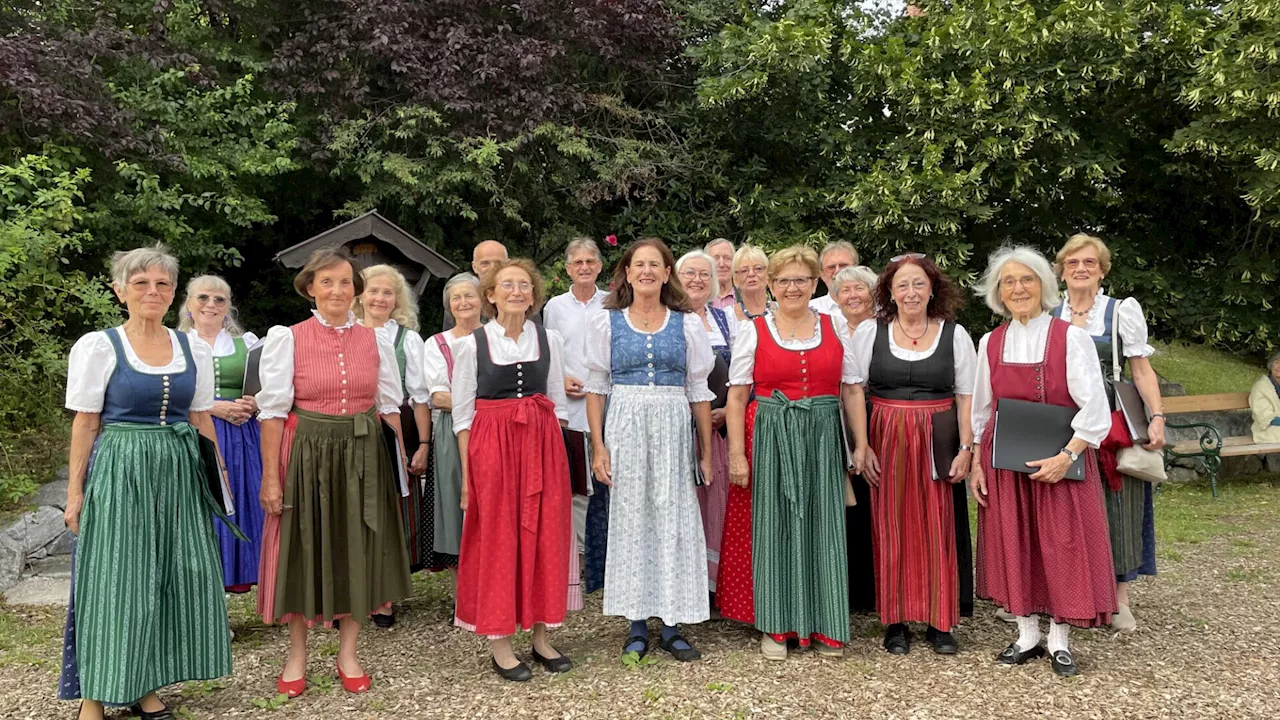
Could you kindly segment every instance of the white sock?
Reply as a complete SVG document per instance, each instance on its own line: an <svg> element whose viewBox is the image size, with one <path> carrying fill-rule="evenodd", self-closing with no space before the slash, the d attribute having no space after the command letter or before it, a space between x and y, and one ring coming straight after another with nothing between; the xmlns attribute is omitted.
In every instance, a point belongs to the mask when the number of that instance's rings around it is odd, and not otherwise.
<svg viewBox="0 0 1280 720"><path fill-rule="evenodd" d="M1068 643L1069 639L1070 625L1057 623L1051 620L1050 625L1047 644L1050 654L1062 651L1069 651Z"/></svg>
<svg viewBox="0 0 1280 720"><path fill-rule="evenodd" d="M1016 618L1019 631L1019 636L1016 642L1017 647L1020 652L1025 652L1037 646L1040 642L1042 635L1040 628L1038 615L1020 616Z"/></svg>

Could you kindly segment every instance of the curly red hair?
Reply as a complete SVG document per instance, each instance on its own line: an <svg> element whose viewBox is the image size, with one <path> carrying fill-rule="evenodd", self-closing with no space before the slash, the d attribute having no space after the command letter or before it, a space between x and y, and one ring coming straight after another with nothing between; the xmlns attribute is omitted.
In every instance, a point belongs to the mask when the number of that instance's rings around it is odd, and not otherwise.
<svg viewBox="0 0 1280 720"><path fill-rule="evenodd" d="M965 298L962 292L939 268L929 257L905 257L901 260L889 263L880 274L875 289L875 296L877 311L877 319L886 325L897 318L897 307L893 301L892 282L897 272L903 267L909 264L915 264L923 270L930 282L932 295L927 305L927 315L929 319L944 320L954 320L957 312L964 304Z"/></svg>

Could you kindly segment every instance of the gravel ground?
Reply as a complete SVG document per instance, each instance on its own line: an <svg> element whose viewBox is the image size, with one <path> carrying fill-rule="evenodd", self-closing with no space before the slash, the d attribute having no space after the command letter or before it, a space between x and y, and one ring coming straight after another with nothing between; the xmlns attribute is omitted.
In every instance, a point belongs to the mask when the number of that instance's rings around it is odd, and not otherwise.
<svg viewBox="0 0 1280 720"><path fill-rule="evenodd" d="M171 689L162 694L180 718L411 718L510 717L547 718L727 718L784 717L941 719L946 718L1264 718L1280 711L1280 645L1273 630L1280 611L1280 489L1264 485L1232 488L1217 502L1199 489L1181 489L1160 496L1161 576L1140 582L1133 595L1140 628L1131 634L1074 631L1072 645L1083 676L1068 681L1054 676L1046 659L1013 669L995 665L992 658L1017 634L985 605L956 632L963 651L956 657L936 657L921 640L907 657L890 657L880 647L880 627L872 617L853 618L853 641L843 660L822 659L812 652L796 653L785 663L768 663L758 653L758 636L742 625L719 621L685 629L707 658L684 666L659 651L654 663L628 669L617 660L626 624L600 616L598 595L554 635L557 647L578 662L575 671L552 677L538 669L529 684L504 683L490 671L483 641L450 626L445 577L417 577L418 596L401 607L399 624L391 630L369 629L362 638L362 658L373 679L373 690L360 698L344 694L332 676L337 634L316 630L312 636L311 686L305 696L285 703L274 698L274 681L283 656L285 632L254 622L247 597L233 601L235 673L228 679ZM75 705L53 702L62 618L45 609L0 606L0 718L74 718ZM517 642L527 658L528 638Z"/></svg>

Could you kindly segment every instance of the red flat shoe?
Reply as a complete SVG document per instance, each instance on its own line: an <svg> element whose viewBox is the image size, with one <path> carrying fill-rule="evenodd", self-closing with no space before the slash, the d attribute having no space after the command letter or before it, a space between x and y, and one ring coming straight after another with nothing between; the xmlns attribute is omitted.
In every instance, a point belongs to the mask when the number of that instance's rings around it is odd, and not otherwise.
<svg viewBox="0 0 1280 720"><path fill-rule="evenodd" d="M290 698L294 698L298 697L304 693L306 685L305 675L297 680L291 681L285 681L282 673L278 678L277 685L278 693L288 696Z"/></svg>
<svg viewBox="0 0 1280 720"><path fill-rule="evenodd" d="M336 665L338 675L342 683L344 690L353 694L361 694L366 692L370 689L371 681L367 674L357 677L347 677L342 671L340 661Z"/></svg>

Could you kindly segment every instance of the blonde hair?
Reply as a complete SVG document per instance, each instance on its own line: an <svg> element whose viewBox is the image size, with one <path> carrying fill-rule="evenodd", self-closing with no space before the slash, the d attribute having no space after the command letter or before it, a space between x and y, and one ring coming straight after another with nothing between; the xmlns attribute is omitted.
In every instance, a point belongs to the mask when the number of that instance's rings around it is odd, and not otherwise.
<svg viewBox="0 0 1280 720"><path fill-rule="evenodd" d="M541 308L545 300L545 283L532 260L524 258L518 258L509 260L499 261L485 273L480 282L479 292L482 309L484 315L491 318L496 318L498 314L497 306L488 299L488 294L496 289L497 283L497 276L504 269L514 267L525 271L529 277L532 287L532 301L525 314L527 318L537 313Z"/></svg>
<svg viewBox="0 0 1280 720"><path fill-rule="evenodd" d="M1078 233L1069 237L1066 243L1056 254L1053 268L1058 277L1062 277L1065 267L1065 261L1067 257L1085 248L1093 248L1098 256L1099 266L1103 275L1109 275L1112 265L1112 259L1111 252L1105 242L1097 237L1082 233Z"/></svg>
<svg viewBox="0 0 1280 720"><path fill-rule="evenodd" d="M361 274L366 289L371 281L378 278L390 278L395 296L395 306L390 316L398 325L415 331L419 328L417 306L402 273L390 265L381 264L365 268ZM352 310L358 318L364 319L364 308L360 294L353 299Z"/></svg>
<svg viewBox="0 0 1280 720"><path fill-rule="evenodd" d="M187 285L185 295L179 315L178 331L187 332L195 326L189 304L200 288L206 288L224 293L227 298L227 310L223 323L223 328L233 337L239 337L245 332L239 323L230 288L225 279L215 275L201 275L190 280Z"/></svg>
<svg viewBox="0 0 1280 720"><path fill-rule="evenodd" d="M820 274L819 255L809 246L795 245L776 251L768 261L768 280L773 281L785 266L792 264L802 264L807 268L812 278L817 278Z"/></svg>
<svg viewBox="0 0 1280 720"><path fill-rule="evenodd" d="M732 264L732 269L734 273L734 284L737 285L737 271L740 265L749 262L758 262L767 266L769 260L764 250L757 246L745 244L737 249L734 254Z"/></svg>

